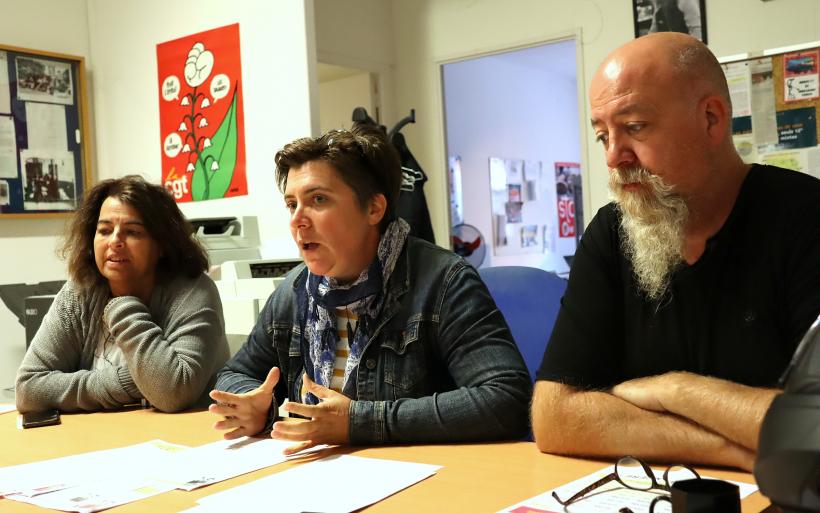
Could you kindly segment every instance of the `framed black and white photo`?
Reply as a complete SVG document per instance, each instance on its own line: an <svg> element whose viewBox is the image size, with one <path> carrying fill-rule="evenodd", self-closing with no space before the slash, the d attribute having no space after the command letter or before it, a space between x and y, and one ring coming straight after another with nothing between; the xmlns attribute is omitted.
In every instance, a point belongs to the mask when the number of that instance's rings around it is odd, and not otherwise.
<svg viewBox="0 0 820 513"><path fill-rule="evenodd" d="M635 34L636 38L653 32L678 32L687 33L707 44L707 28L706 21L705 0L632 0Z"/></svg>
<svg viewBox="0 0 820 513"><path fill-rule="evenodd" d="M17 96L19 100L70 105L74 103L72 72L70 63L48 59L43 59L19 56L15 59L17 86Z"/></svg>

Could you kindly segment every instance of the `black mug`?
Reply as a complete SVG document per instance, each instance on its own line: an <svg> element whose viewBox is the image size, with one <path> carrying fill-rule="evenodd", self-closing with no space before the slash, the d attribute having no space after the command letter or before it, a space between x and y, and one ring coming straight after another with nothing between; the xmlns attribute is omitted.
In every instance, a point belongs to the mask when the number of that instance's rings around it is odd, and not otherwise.
<svg viewBox="0 0 820 513"><path fill-rule="evenodd" d="M670 496L657 496L650 505L650 513L656 513L656 505L662 501L670 502L672 507L672 513L740 513L740 506L739 487L726 481L710 479L688 479L675 482L671 487Z"/></svg>

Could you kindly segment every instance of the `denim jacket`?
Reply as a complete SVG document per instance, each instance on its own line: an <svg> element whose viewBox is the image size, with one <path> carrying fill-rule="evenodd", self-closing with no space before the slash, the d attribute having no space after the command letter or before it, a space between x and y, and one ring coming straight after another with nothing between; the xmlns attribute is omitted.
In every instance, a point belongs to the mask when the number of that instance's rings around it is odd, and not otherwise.
<svg viewBox="0 0 820 513"><path fill-rule="evenodd" d="M476 271L461 258L448 251L413 237L409 237L388 283L383 310L375 323L375 329L363 352L357 372L357 394L350 406L350 444L453 442L518 438L528 431L528 408L532 390L530 377L505 321ZM242 394L258 387L272 367L279 366L282 374L274 392L276 404L281 404L286 397L291 401L302 401L298 394L307 358L302 349L295 289L305 286L307 271L303 265L293 270L268 300L245 344L218 374L216 389ZM272 406L267 428L271 426L277 410Z"/></svg>

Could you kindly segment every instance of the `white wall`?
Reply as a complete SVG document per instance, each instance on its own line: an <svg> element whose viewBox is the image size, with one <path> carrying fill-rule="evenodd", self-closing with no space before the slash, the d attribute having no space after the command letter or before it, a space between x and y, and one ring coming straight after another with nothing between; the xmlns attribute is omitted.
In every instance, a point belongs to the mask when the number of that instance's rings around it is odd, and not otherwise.
<svg viewBox="0 0 820 513"><path fill-rule="evenodd" d="M90 58L86 5L85 0L27 0L14 2L6 1L2 3L3 14L0 18L0 44L86 57L86 65L90 70L94 66ZM66 274L64 266L55 253L57 238L62 232L63 219L1 219L0 224L0 284L17 283L32 283L41 281L65 279ZM13 377L25 351L25 331L5 305L0 304L0 390L13 385Z"/></svg>
<svg viewBox="0 0 820 513"><path fill-rule="evenodd" d="M431 179L425 187L437 241L447 241L447 229L446 154L442 129L439 61L551 39L580 28L582 33L581 55L584 67L579 72L585 103L588 83L598 65L611 50L633 38L633 24L631 0L433 0L392 0L395 37L395 59L396 107L399 112L412 108L417 108L417 128L406 132L408 144ZM783 0L768 2L753 0L711 0L706 2L708 35L712 51L720 56L811 41L820 40L820 3L816 0ZM585 206L585 223L590 220L598 208L607 202L606 169L602 152L595 142L586 122L582 122L582 169L590 178L589 185L585 184L585 196L590 199Z"/></svg>
<svg viewBox="0 0 820 513"><path fill-rule="evenodd" d="M538 217L537 225L551 223L554 229L557 223L554 186L554 161L578 162L581 154L578 126L577 89L575 77L575 43L571 40L518 51L445 64L443 78L445 86L444 106L446 114L448 155L461 157L464 222L476 226L484 235L488 250L484 265L524 265L540 267L546 256L539 252L506 256L494 255L489 164L489 157L542 161L545 180L552 185L552 195L524 205L525 209L535 207L545 210ZM550 263L550 270L564 272L567 264L560 258ZM564 254L573 254L574 239L559 239L557 243L569 242L571 248L558 248ZM531 217L527 224L536 223L535 217ZM517 239L509 242L516 246Z"/></svg>
<svg viewBox="0 0 820 513"><path fill-rule="evenodd" d="M316 40L318 62L360 69L370 71L378 75L380 111L380 122L389 128L397 121L409 113L395 110L394 89L394 66L395 60L392 9L390 2L385 0L315 0ZM375 120L375 113L369 113Z"/></svg>
<svg viewBox="0 0 820 513"><path fill-rule="evenodd" d="M323 81L319 82L319 103L320 131L324 133L332 129L350 128L352 124L352 112L355 107L365 107L371 117L375 116L377 104L373 89L371 72L362 72L357 74L332 80Z"/></svg>
<svg viewBox="0 0 820 513"><path fill-rule="evenodd" d="M111 2L107 0L89 0L89 25L92 43L91 50L95 65L94 82L96 91L98 170L100 179L135 172L141 173L158 183L161 167L156 52L157 44L202 31L239 22L240 29L248 190L248 196L182 204L182 210L189 218L243 215L258 215L264 257L294 257L299 254L289 234L287 212L275 183L273 156L286 142L318 132L318 112L311 111L311 101L316 102L315 61L312 0L247 0L231 2L212 0L185 0L171 4L163 0L142 0L138 2Z"/></svg>

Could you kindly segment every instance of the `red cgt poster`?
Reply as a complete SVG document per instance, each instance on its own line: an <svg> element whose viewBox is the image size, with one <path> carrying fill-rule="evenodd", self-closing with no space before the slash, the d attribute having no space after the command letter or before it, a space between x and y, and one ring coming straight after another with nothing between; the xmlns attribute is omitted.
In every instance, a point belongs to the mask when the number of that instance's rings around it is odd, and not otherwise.
<svg viewBox="0 0 820 513"><path fill-rule="evenodd" d="M243 104L242 99L239 24L234 24L178 39L157 45L158 75L162 161L162 182L173 194L178 203L247 195L247 187L245 161Z"/></svg>

